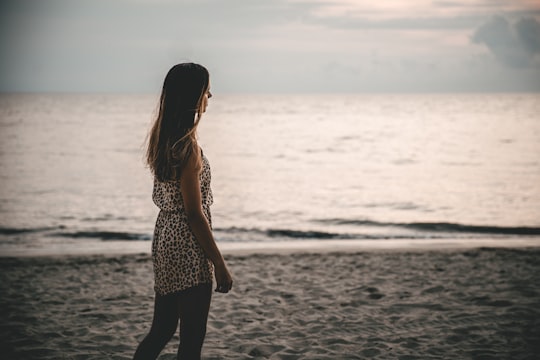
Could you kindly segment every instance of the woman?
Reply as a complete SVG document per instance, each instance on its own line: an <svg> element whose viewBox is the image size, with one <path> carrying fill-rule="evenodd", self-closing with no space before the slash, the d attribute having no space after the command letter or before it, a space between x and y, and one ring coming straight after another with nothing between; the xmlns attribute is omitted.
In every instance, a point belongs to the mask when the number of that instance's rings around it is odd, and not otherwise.
<svg viewBox="0 0 540 360"><path fill-rule="evenodd" d="M172 66L165 79L161 95L159 112L149 135L147 154L147 162L154 175L153 200L160 210L155 226L152 250L155 298L153 321L149 333L139 345L134 356L136 360L155 359L174 334L180 319L180 341L177 359L199 359L206 331L206 326L211 298L212 277L214 272L218 292L226 293L232 288L232 278L212 235L210 207L213 201L210 186L210 169L208 161L197 144L196 129L211 96L208 71L201 65L189 63Z"/></svg>

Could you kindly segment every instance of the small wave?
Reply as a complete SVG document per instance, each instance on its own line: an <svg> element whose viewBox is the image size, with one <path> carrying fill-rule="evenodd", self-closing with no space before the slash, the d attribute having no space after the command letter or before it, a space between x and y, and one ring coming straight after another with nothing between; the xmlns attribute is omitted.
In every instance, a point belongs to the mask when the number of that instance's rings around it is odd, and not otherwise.
<svg viewBox="0 0 540 360"><path fill-rule="evenodd" d="M325 240L329 239L346 240L379 240L402 239L410 239L416 237L409 235L381 234L359 234L337 233L314 231L306 231L274 229L265 231L266 234L270 237L282 237L298 239L310 239ZM438 238L441 236L422 236L422 238Z"/></svg>
<svg viewBox="0 0 540 360"><path fill-rule="evenodd" d="M127 232L103 231L75 231L71 232L65 231L65 226L58 226L56 227L24 228L0 227L0 235L12 236L17 235L43 233L40 235L53 237L56 236L70 238L95 238L103 240L151 240L152 236L148 234L133 233Z"/></svg>
<svg viewBox="0 0 540 360"><path fill-rule="evenodd" d="M335 233L316 231L305 231L289 229L268 229L266 230L254 228L249 229L247 228L229 227L231 228L216 228L215 231L223 233L234 234L248 234L261 235L272 238L281 237L303 239L345 239L356 238L356 236Z"/></svg>
<svg viewBox="0 0 540 360"><path fill-rule="evenodd" d="M525 226L515 227L511 227L475 225L468 225L456 223L434 222L401 223L381 222L366 220L332 219L318 219L314 222L336 225L351 225L362 226L385 227L398 227L416 230L434 232L461 233L490 234L515 235L540 235L540 227L529 227Z"/></svg>
<svg viewBox="0 0 540 360"><path fill-rule="evenodd" d="M233 236L239 235L252 241L255 238L260 238L262 236L263 241L268 238L282 238L305 239L326 240L330 239L343 240L377 240L400 239L410 239L416 237L412 235L386 234L359 234L326 232L311 230L304 231L300 230L286 229L269 229L265 230L253 228L249 229L245 228L231 227L229 228L218 228L214 229L217 233L229 234ZM441 236L428 236L422 235L421 238L441 238ZM231 239L227 239L227 241L236 241Z"/></svg>
<svg viewBox="0 0 540 360"><path fill-rule="evenodd" d="M315 239L351 239L355 237L351 235L334 233L315 231L303 231L283 229L271 229L264 232L270 237L284 237L302 239L302 238Z"/></svg>
<svg viewBox="0 0 540 360"><path fill-rule="evenodd" d="M300 239L349 239L356 238L356 236L320 231L313 231L309 230L307 231L288 229L266 229L266 230L254 228L249 229L236 227L233 227L227 228L216 228L215 231L228 234L249 234L272 238L282 237Z"/></svg>
<svg viewBox="0 0 540 360"><path fill-rule="evenodd" d="M43 232L45 231L56 230L58 229L58 227L50 228L45 227L41 228L16 228L4 227L0 227L0 235L14 235L30 233Z"/></svg>
<svg viewBox="0 0 540 360"><path fill-rule="evenodd" d="M51 234L51 236L57 236L73 238L95 238L100 239L105 241L109 240L151 240L151 236L147 234L132 233L126 232L102 231L79 231L75 232L63 232Z"/></svg>
<svg viewBox="0 0 540 360"><path fill-rule="evenodd" d="M452 223L412 223L403 225L415 229L431 231L458 232L476 233L493 234L516 235L540 235L540 228L536 227L511 227L489 226L467 225Z"/></svg>

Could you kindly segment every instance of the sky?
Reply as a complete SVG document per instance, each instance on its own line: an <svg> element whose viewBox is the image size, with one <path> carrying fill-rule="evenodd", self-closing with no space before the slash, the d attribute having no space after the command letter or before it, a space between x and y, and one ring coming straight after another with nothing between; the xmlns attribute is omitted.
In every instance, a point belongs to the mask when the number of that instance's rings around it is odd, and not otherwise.
<svg viewBox="0 0 540 360"><path fill-rule="evenodd" d="M369 92L540 92L540 0L380 0L374 1L344 0L19 0L0 0L0 92L109 92L152 93L159 92L165 74L173 64L189 61L201 63L210 70L213 92L236 93L344 93Z"/></svg>

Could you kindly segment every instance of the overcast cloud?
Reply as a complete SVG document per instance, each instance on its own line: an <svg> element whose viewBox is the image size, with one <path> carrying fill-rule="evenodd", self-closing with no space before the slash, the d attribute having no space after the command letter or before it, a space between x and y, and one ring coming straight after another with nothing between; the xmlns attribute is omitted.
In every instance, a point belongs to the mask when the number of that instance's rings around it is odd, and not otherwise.
<svg viewBox="0 0 540 360"><path fill-rule="evenodd" d="M537 56L540 52L540 22L533 18L527 17L523 17L514 23L511 23L501 16L496 16L488 22L477 29L473 37L473 41L485 44L493 54L501 63L509 66L518 68L535 67L539 65Z"/></svg>
<svg viewBox="0 0 540 360"><path fill-rule="evenodd" d="M214 92L382 92L540 91L540 5L537 1L509 0L427 1L423 0L362 2L350 0L195 0L191 1L95 0L11 0L0 2L0 91L157 92L168 68L177 62L194 61L206 65L211 72Z"/></svg>

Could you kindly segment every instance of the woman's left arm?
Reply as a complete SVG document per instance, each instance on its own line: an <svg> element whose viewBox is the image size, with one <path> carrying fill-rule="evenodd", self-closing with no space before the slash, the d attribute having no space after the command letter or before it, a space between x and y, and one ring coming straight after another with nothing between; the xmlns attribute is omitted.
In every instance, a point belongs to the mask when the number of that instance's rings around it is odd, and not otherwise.
<svg viewBox="0 0 540 360"><path fill-rule="evenodd" d="M182 171L181 180L181 191L185 209L189 224L197 240L210 260L211 260L215 267L215 273L217 285L216 291L221 292L228 292L232 286L232 278L228 270L223 257L217 246L212 233L208 220L204 214L202 207L202 199L200 187L199 173L201 168L200 161L200 155L198 156L193 154L189 159L185 167Z"/></svg>

